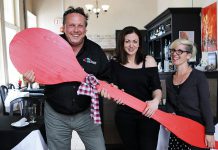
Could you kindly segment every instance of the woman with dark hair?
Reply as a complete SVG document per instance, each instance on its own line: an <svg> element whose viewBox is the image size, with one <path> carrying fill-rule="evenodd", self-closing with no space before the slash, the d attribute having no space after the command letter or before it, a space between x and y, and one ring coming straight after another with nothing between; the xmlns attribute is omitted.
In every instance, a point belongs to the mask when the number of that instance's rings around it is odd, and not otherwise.
<svg viewBox="0 0 218 150"><path fill-rule="evenodd" d="M127 93L136 97L147 104L147 106L143 112L143 114L127 106L123 105L118 105L116 112L115 119L118 131L123 142L126 150L156 150L159 129L159 125L157 122L150 118L158 108L159 102L160 104L162 94L161 89L157 66L156 62L152 56L145 56L142 47L142 40L140 32L137 28L132 26L128 26L123 29L120 35L118 40L116 52L117 57L111 61L111 72L112 82Z"/></svg>

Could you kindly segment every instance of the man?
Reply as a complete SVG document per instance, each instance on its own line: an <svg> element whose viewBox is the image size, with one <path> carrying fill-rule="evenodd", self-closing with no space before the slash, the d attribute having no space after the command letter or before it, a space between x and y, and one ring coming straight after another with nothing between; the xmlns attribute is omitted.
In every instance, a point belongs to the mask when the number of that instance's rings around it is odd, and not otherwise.
<svg viewBox="0 0 218 150"><path fill-rule="evenodd" d="M71 150L71 139L73 130L77 131L87 150L105 150L104 140L100 124L94 124L93 120L90 116L90 109L91 97L82 95L77 95L77 91L80 84L79 82L67 82L54 85L45 85L45 94L47 98L45 105L45 113L44 115L45 119L46 133L48 144L50 150ZM88 16L84 12L83 8L78 7L78 8L69 7L65 12L63 16L63 30L64 34L60 36L62 36L71 46L75 54L77 59L80 64L88 74L92 74L96 76L99 80L107 80L109 77L109 70L108 62L106 56L102 50L99 45L87 39L86 35L86 31ZM35 80L34 72L28 70L23 76L27 81L32 82Z"/></svg>

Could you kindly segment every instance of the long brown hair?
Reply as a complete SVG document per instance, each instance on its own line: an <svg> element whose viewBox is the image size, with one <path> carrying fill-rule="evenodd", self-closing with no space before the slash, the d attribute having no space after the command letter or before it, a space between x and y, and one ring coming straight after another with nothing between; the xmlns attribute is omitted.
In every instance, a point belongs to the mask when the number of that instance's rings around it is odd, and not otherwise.
<svg viewBox="0 0 218 150"><path fill-rule="evenodd" d="M140 32L136 27L132 26L128 26L124 28L119 35L117 45L116 53L116 57L117 61L121 63L121 64L125 64L128 63L127 54L125 50L124 51L124 46L125 36L132 33L136 33L139 39L139 47L136 53L135 63L138 64L143 61L144 56L142 46L142 37Z"/></svg>

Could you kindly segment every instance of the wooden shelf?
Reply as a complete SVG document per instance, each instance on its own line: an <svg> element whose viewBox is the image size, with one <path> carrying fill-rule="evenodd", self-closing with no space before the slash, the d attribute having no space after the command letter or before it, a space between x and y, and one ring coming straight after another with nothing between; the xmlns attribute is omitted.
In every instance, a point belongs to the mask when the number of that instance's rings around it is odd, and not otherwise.
<svg viewBox="0 0 218 150"><path fill-rule="evenodd" d="M108 52L116 51L115 50L115 48L110 48L108 49L103 49L103 51Z"/></svg>
<svg viewBox="0 0 218 150"><path fill-rule="evenodd" d="M147 30L148 36L147 34L148 40L147 39L148 47L147 53L153 55L156 60L156 61L161 62L161 65L164 70L164 58L165 60L164 51L165 41L167 41L167 45L173 41L179 38L179 32L182 31L193 31L194 33L194 41L197 46L197 49L200 50L201 42L201 19L200 15L201 11L201 8L169 8L159 15L146 25L144 26ZM165 31L167 32L153 39L150 39L150 36L155 32L157 35L157 30L161 30L163 29L167 30ZM196 62L197 64L200 60L201 56L201 51L198 51L197 54L196 58L197 58Z"/></svg>

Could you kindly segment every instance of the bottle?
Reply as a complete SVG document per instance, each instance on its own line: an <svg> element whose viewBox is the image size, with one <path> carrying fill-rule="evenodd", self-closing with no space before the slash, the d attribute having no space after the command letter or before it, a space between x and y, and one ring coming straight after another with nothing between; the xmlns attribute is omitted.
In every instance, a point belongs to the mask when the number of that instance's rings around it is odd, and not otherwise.
<svg viewBox="0 0 218 150"><path fill-rule="evenodd" d="M167 39L165 39L164 50L164 56L165 60L168 60L169 52L168 53L168 48Z"/></svg>
<svg viewBox="0 0 218 150"><path fill-rule="evenodd" d="M161 25L162 34L166 33L165 32L164 25Z"/></svg>
<svg viewBox="0 0 218 150"><path fill-rule="evenodd" d="M171 43L171 41L169 40L167 48L168 48L168 58L172 58L171 57L169 50Z"/></svg>
<svg viewBox="0 0 218 150"><path fill-rule="evenodd" d="M18 89L21 89L22 84L22 80L20 78L18 81Z"/></svg>
<svg viewBox="0 0 218 150"><path fill-rule="evenodd" d="M167 41L167 39L165 39L164 50L164 72L169 72L169 59L168 61L169 51Z"/></svg>
<svg viewBox="0 0 218 150"><path fill-rule="evenodd" d="M158 30L159 28L158 36L161 36L162 34L162 30L160 25L159 27Z"/></svg>
<svg viewBox="0 0 218 150"><path fill-rule="evenodd" d="M158 65L158 72L162 72L163 70L162 69L161 62L159 62Z"/></svg>
<svg viewBox="0 0 218 150"><path fill-rule="evenodd" d="M155 38L159 37L158 36L159 30L157 27L155 34Z"/></svg>
<svg viewBox="0 0 218 150"><path fill-rule="evenodd" d="M169 71L174 71L175 70L175 66L173 64L171 59L169 62Z"/></svg>

